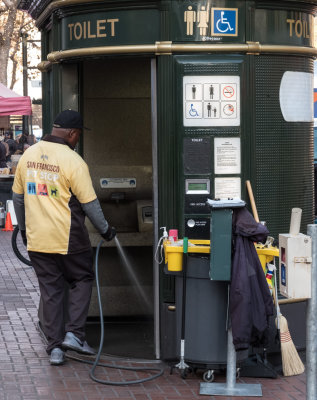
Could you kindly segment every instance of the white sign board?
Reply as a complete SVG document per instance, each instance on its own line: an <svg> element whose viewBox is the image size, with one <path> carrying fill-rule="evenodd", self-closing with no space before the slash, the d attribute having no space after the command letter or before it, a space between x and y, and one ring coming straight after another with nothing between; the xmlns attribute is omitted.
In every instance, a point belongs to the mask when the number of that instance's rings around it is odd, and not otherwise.
<svg viewBox="0 0 317 400"><path fill-rule="evenodd" d="M292 71L286 71L283 75L280 86L279 97L281 110L285 121L290 122L312 122L314 119L314 100L313 79L314 77L312 73Z"/></svg>
<svg viewBox="0 0 317 400"><path fill-rule="evenodd" d="M240 76L215 76L183 76L183 120L184 126L240 126Z"/></svg>
<svg viewBox="0 0 317 400"><path fill-rule="evenodd" d="M241 199L241 179L239 178L232 178L228 177L230 178L215 178L214 182L215 184L215 199L226 199L230 198L235 199Z"/></svg>
<svg viewBox="0 0 317 400"><path fill-rule="evenodd" d="M234 138L214 138L214 166L215 174L241 174L240 138Z"/></svg>

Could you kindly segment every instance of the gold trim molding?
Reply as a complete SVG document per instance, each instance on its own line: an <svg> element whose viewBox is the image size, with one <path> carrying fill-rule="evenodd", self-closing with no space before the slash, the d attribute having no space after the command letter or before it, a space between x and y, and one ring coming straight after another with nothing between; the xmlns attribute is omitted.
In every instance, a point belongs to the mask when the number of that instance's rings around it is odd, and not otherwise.
<svg viewBox="0 0 317 400"><path fill-rule="evenodd" d="M43 71L47 70L54 63L58 63L64 60L81 57L100 56L118 54L141 54L164 55L170 55L176 53L243 53L251 55L270 54L280 54L299 55L309 57L317 57L317 48L313 48L301 46L262 45L258 42L248 42L244 44L177 44L170 42L157 42L152 45L133 45L109 46L82 48L67 50L63 50L50 53L46 56L48 61L44 61L39 64L38 68ZM58 0L62 2L67 0Z"/></svg>

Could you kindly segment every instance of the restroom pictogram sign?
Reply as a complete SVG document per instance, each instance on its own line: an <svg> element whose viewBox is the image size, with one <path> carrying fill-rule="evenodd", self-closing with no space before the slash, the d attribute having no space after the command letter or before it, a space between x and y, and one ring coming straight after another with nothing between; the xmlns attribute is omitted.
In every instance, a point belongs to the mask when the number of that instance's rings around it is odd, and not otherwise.
<svg viewBox="0 0 317 400"><path fill-rule="evenodd" d="M199 76L189 75L183 77L183 122L184 126L240 126L240 76L201 75Z"/></svg>

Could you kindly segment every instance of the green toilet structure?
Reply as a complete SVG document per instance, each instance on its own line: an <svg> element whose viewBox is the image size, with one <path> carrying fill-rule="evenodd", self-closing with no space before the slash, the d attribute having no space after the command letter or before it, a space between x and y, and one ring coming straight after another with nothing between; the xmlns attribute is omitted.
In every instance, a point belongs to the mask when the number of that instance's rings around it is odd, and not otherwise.
<svg viewBox="0 0 317 400"><path fill-rule="evenodd" d="M272 236L288 232L292 207L302 208L302 233L314 219L313 154L313 60L317 53L314 47L314 16L317 9L317 1L249 0L163 0L159 1L57 0L21 0L18 7L29 12L42 34L42 61L39 67L43 72L43 133L50 133L55 114L68 107L82 112L84 122L91 130L83 135L79 150L89 166L95 188L106 217L118 230L118 237L132 261L134 272L141 288L141 294L120 261L114 243L106 244L101 253L101 278L105 315L110 320L146 321L149 329L149 352L158 359L174 358L176 353L175 277L164 274L164 266L156 262L153 256L163 227L178 229L179 238L210 239L210 210L206 203L207 198L241 198L249 204L245 181L251 181L260 220L265 221ZM296 326L303 326L303 305L293 305L292 315L296 314L293 339L300 347L304 342L304 332L296 332ZM101 238L87 222L93 247ZM94 293L90 313L92 319L98 315L98 309Z"/></svg>

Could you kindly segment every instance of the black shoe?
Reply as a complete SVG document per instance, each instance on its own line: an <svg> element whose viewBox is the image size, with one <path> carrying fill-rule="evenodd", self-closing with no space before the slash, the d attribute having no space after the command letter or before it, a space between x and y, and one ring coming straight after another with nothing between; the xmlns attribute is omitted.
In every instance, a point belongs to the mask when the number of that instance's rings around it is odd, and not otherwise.
<svg viewBox="0 0 317 400"><path fill-rule="evenodd" d="M50 358L50 364L53 365L60 365L64 364L65 360L65 354L63 350L59 348L55 348L51 351Z"/></svg>
<svg viewBox="0 0 317 400"><path fill-rule="evenodd" d="M71 332L67 332L64 340L62 344L62 347L66 350L72 350L82 354L89 355L94 355L96 354L95 350L90 347L86 341L83 342L79 339Z"/></svg>

